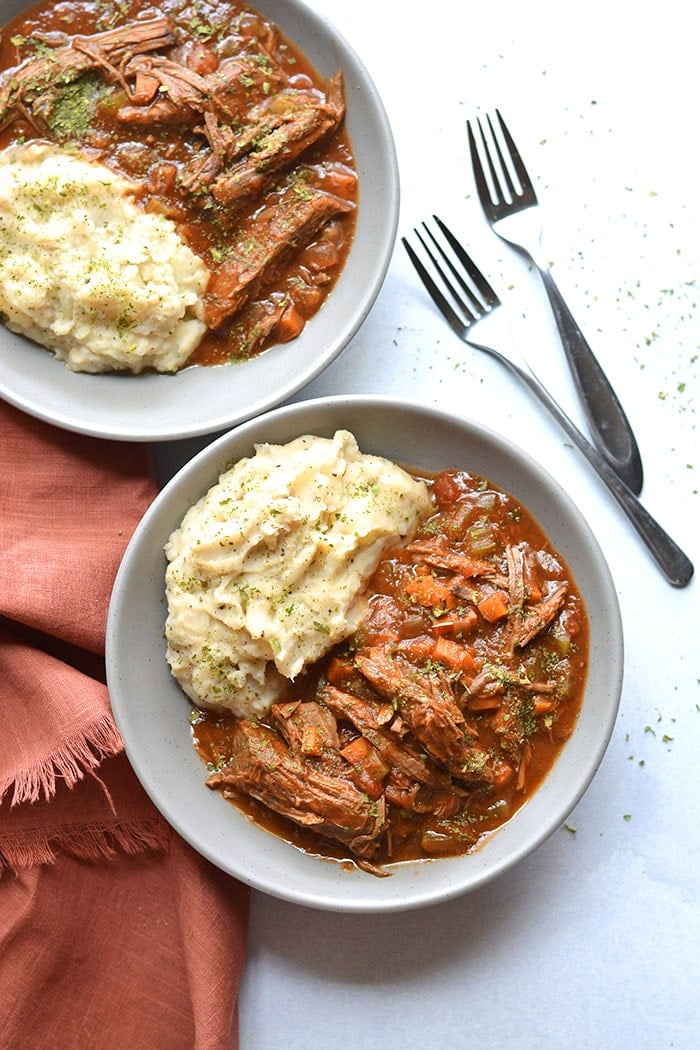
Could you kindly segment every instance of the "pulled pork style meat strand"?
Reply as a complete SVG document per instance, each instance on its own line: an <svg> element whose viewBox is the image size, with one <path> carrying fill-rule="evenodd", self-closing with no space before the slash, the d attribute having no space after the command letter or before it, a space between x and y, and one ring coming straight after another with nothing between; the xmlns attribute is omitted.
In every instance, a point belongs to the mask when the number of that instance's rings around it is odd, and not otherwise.
<svg viewBox="0 0 700 1050"><path fill-rule="evenodd" d="M512 625L511 642L512 647L523 648L552 622L564 604L568 593L568 584L563 581L556 585L550 594L538 602L523 608L514 620Z"/></svg>
<svg viewBox="0 0 700 1050"><path fill-rule="evenodd" d="M271 713L291 750L305 756L321 756L326 751L338 751L340 746L336 721L328 708L315 701L293 701L272 705Z"/></svg>
<svg viewBox="0 0 700 1050"><path fill-rule="evenodd" d="M405 741L399 740L391 730L383 727L377 720L377 705L326 683L321 692L321 700L340 718L349 721L371 744L391 768L398 770L410 779L434 788L448 787L451 781L448 775L424 759Z"/></svg>
<svg viewBox="0 0 700 1050"><path fill-rule="evenodd" d="M195 191L209 188L219 203L229 205L259 194L274 174L290 167L305 150L338 127L345 113L342 73L330 79L326 94L315 89L303 90L287 87L282 76L274 72L271 57L259 52L219 62L213 51L183 51L181 60L151 53L175 44L175 35L169 18L156 18L88 36L77 36L45 57L25 61L0 88L0 128L22 116L41 133L49 132L48 117L64 86L91 69L100 69L107 82L120 84L130 101L115 114L121 123L149 127L159 124L189 126L208 141L210 151L194 159L182 176L182 186ZM249 109L247 89L258 81L274 93Z"/></svg>
<svg viewBox="0 0 700 1050"><path fill-rule="evenodd" d="M423 674L415 665L398 654L389 655L384 647L377 646L358 652L355 662L362 673L382 695L396 702L400 715L412 733L432 757L443 764L454 777L469 782L490 782L493 777L489 755L472 746L465 719L455 700L448 683L437 676Z"/></svg>
<svg viewBox="0 0 700 1050"><path fill-rule="evenodd" d="M209 83L207 79L185 65L160 56L140 56L125 65L124 76L135 79L135 86L127 92L132 104L118 108L116 116L121 123L150 127L156 124L190 124L200 119L203 111L211 105Z"/></svg>
<svg viewBox="0 0 700 1050"><path fill-rule="evenodd" d="M229 316L236 313L248 300L253 299L291 252L304 245L334 216L351 211L354 206L346 200L309 186L292 184L274 203L266 207L256 216L239 243L234 245L230 256L213 275L208 290L209 301L205 311L205 318L209 327L217 327Z"/></svg>
<svg viewBox="0 0 700 1050"><path fill-rule="evenodd" d="M370 859L377 854L386 820L386 808L383 799L372 801L348 780L318 771L305 764L290 750L282 739L268 727L242 719L237 722L231 735L231 755L226 765L207 779L207 786L221 789L225 798L231 790L250 795L275 812L329 839L344 844L358 857Z"/></svg>
<svg viewBox="0 0 700 1050"><path fill-rule="evenodd" d="M534 694L544 695L553 693L556 688L556 683L549 681L533 681L524 673L507 669L500 665L488 665L473 679L468 688L468 698L490 696L497 697L504 693L508 687L516 687ZM496 699L494 706L499 703Z"/></svg>
<svg viewBox="0 0 700 1050"><path fill-rule="evenodd" d="M476 559L447 548L445 541L419 540L408 545L407 550L415 559L435 568L443 569L465 579L482 578L497 586L505 588L509 595L508 651L512 652L514 648L523 648L553 621L565 602L569 586L564 582L557 583L549 595L534 604L527 604L527 592L525 582L525 560L522 550L517 546L508 546L505 552L507 575L503 575L495 562Z"/></svg>
<svg viewBox="0 0 700 1050"><path fill-rule="evenodd" d="M89 70L99 68L109 83L119 83L128 90L122 66L137 54L156 50L171 46L175 39L170 20L164 17L130 23L126 26L88 36L77 36L48 55L26 61L12 71L0 87L0 129L20 118L24 118L41 134L49 131L47 118L63 88Z"/></svg>
<svg viewBox="0 0 700 1050"><path fill-rule="evenodd" d="M231 350L232 357L246 357L272 333L290 306L290 300L288 295L276 292L267 298L256 300L248 303L236 314L234 326L228 330L227 337Z"/></svg>
<svg viewBox="0 0 700 1050"><path fill-rule="evenodd" d="M485 578L499 586L508 587L508 579L503 574L496 563L488 560L474 558L449 548L444 540L417 540L408 545L407 550L416 560L430 566L447 570L459 575L466 579L479 578Z"/></svg>
<svg viewBox="0 0 700 1050"><path fill-rule="evenodd" d="M168 58L148 55L135 57L124 68L124 77L135 78L135 88L128 90L129 104L120 107L116 115L121 123L147 127L156 124L181 124L192 125L209 112L228 125L241 125L247 118L250 122L257 106L248 115L247 88L245 92L241 88L241 77L248 86L262 78L259 57L241 56L223 61L220 65L215 52L199 50ZM280 88L284 82L280 75L268 72L264 79L269 87Z"/></svg>
<svg viewBox="0 0 700 1050"><path fill-rule="evenodd" d="M525 602L526 595L524 575L524 556L522 550L516 546L509 545L506 549L506 559L508 571L508 586L510 601L511 616L520 612Z"/></svg>
<svg viewBox="0 0 700 1050"><path fill-rule="evenodd" d="M245 153L243 159L217 177L211 185L212 194L220 203L228 205L258 193L271 175L286 168L313 144L334 130L343 118L345 110L343 95L342 77L340 73L331 80L325 101L316 94L284 91L260 104L259 113L252 112L252 126L234 140L234 158Z"/></svg>

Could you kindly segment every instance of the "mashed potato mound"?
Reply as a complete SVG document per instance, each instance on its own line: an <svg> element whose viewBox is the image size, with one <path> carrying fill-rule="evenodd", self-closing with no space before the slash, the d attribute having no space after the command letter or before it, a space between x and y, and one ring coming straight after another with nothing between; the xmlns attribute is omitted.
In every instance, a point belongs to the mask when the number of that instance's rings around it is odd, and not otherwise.
<svg viewBox="0 0 700 1050"><path fill-rule="evenodd" d="M354 630L364 610L361 592L390 542L412 534L432 507L426 485L386 459L361 453L352 434L339 430L332 439L304 436L284 445L258 445L255 456L236 463L187 514L166 545L167 656L172 672L188 696L200 707L229 709L239 716L253 718L266 712L288 682Z"/></svg>
<svg viewBox="0 0 700 1050"><path fill-rule="evenodd" d="M183 242L169 218L142 210L134 200L134 185L101 164L46 143L11 146L0 153L0 309L9 328L52 350L71 370L89 372L154 370L172 373L186 362L204 334L201 299L210 273L204 264Z"/></svg>

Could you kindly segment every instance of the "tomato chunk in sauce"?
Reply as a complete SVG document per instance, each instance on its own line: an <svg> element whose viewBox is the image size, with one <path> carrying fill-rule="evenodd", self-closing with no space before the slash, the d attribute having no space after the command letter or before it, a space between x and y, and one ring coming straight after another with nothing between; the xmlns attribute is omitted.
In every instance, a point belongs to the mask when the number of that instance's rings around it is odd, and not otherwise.
<svg viewBox="0 0 700 1050"><path fill-rule="evenodd" d="M193 741L210 772L208 782L264 827L309 852L350 860L376 875L387 874L387 864L465 854L479 847L524 804L544 779L574 727L583 697L588 659L588 621L582 598L567 566L527 510L511 496L476 475L452 469L427 478L435 509L410 542L391 549L381 561L367 589L368 612L356 633L296 681L263 721L255 722L193 709Z"/></svg>
<svg viewBox="0 0 700 1050"><path fill-rule="evenodd" d="M205 336L187 364L215 364L249 358L271 345L295 339L329 294L347 258L355 227L358 175L344 122L345 104L341 71L325 81L277 26L237 0L158 0L144 6L141 0L43 0L11 20L0 37L0 148L37 138L81 151L135 182L143 206L172 217L183 240L208 266L211 275L204 300Z"/></svg>

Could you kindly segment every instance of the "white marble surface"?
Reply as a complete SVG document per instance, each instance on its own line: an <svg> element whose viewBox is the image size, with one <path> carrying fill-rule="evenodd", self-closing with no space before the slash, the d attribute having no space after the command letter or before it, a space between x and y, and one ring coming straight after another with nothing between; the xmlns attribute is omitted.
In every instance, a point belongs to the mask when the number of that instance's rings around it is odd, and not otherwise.
<svg viewBox="0 0 700 1050"><path fill-rule="evenodd" d="M566 486L599 537L618 589L626 637L625 683L617 728L598 775L569 820L576 832L561 829L525 862L491 886L451 903L416 912L366 918L317 912L253 894L249 957L241 998L241 1050L347 1050L353 1048L540 1050L693 1048L700 1045L697 800L700 705L697 580L682 591L668 585L600 482L554 424L496 363L462 345L447 329L421 289L399 243L385 286L369 318L351 345L300 397L349 392L381 392L415 397L482 421L516 440ZM615 385L637 433L646 471L643 501L698 565L700 450L698 446L700 220L696 202L697 60L690 4L678 0L659 6L594 0L577 8L552 2L480 4L438 0L420 6L379 0L323 0L316 5L357 50L381 93L394 131L402 181L401 233L436 209L463 238L506 302L518 342L573 418L582 420L547 313L543 290L526 266L489 231L478 208L468 164L465 119L499 106L537 182L546 222L546 251L570 306ZM171 447L175 459L191 449Z"/></svg>

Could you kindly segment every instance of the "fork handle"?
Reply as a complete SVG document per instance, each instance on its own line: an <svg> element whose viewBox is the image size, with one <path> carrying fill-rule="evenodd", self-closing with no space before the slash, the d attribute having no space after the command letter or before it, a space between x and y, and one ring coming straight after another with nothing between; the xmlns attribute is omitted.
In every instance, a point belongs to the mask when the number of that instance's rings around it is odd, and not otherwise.
<svg viewBox="0 0 700 1050"><path fill-rule="evenodd" d="M643 468L637 443L626 415L610 383L561 294L548 267L536 262L540 274L551 305L562 343L585 414L591 428L593 439L601 454L632 492L639 494L643 480Z"/></svg>
<svg viewBox="0 0 700 1050"><path fill-rule="evenodd" d="M694 572L693 564L685 554L660 525L645 509L631 490L594 446L588 441L557 403L533 372L502 355L497 354L501 361L523 381L555 418L600 476L642 539L669 583L676 587L685 587L690 581Z"/></svg>

